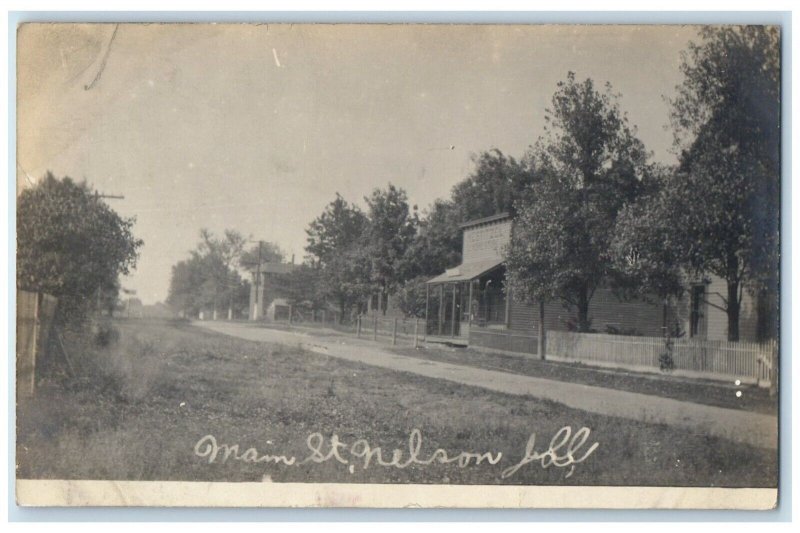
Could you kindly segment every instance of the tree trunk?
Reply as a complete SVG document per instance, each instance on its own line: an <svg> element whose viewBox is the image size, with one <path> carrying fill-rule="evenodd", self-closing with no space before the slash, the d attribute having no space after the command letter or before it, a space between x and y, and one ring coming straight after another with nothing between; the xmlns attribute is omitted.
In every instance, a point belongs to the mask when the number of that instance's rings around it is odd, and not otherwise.
<svg viewBox="0 0 800 533"><path fill-rule="evenodd" d="M578 296L577 310L578 314L577 318L578 322L577 326L579 332L588 332L590 328L589 319L589 305L588 288L585 286L580 289Z"/></svg>
<svg viewBox="0 0 800 533"><path fill-rule="evenodd" d="M740 311L739 288L739 282L734 282L728 281L727 286L727 307L728 329L728 341L734 342L739 341L739 323Z"/></svg>

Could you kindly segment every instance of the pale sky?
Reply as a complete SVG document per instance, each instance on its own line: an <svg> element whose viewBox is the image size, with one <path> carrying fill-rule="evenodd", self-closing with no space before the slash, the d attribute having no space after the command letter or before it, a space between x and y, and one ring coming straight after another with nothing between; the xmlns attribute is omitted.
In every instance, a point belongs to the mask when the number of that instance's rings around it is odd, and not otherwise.
<svg viewBox="0 0 800 533"><path fill-rule="evenodd" d="M145 241L136 272L122 282L147 304L166 299L171 266L188 255L204 227L218 233L228 227L277 244L288 254L303 259L306 228L337 192L363 206L363 196L391 182L407 190L412 203L423 209L472 171L471 155L493 147L519 158L542 132L544 112L559 82L572 70L580 81L591 76L599 86L609 81L643 142L658 161L673 162L666 101L680 81L680 52L698 33L693 26L475 26L122 24L111 41L114 25L41 25L25 25L18 34L18 188L48 171L87 181L102 192L125 195L125 200L107 200L121 215L137 217L134 233Z"/></svg>

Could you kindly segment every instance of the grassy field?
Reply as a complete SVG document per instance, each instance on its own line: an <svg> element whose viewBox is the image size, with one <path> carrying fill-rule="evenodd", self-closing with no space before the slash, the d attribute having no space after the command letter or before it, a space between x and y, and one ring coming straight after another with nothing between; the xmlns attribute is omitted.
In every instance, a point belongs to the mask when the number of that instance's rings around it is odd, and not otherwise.
<svg viewBox="0 0 800 533"><path fill-rule="evenodd" d="M776 486L777 453L664 426L591 414L529 397L519 397L361 365L285 347L230 338L178 323L119 321L120 340L105 349L79 348L75 341L67 345L79 378L53 375L43 380L35 398L19 403L17 415L17 473L19 478L219 481L392 482L490 484L646 485L723 486ZM356 453L356 442L382 448L387 463L394 449L404 450L403 462L408 456L409 436L416 428L422 437L419 458L428 458L440 447L452 458L464 452L504 454L498 464L412 464L405 468L378 465L375 456L367 469ZM531 432L538 434L534 449L544 455L553 436L564 426L591 429L584 447L574 446L574 458L580 458L595 441L599 446L572 470L554 465L544 468L541 460L532 461L504 479L503 472L522 460ZM239 444L239 457L247 459L246 448L258 448L258 455L281 455L298 459L290 466L269 460L257 463L234 459L212 463L195 453L198 440L213 434L218 444ZM333 433L344 445L336 447L342 458L298 464L310 454L306 438L317 431L325 442L320 451L328 455ZM207 442L196 451L206 452ZM566 445L554 451L564 454Z"/></svg>

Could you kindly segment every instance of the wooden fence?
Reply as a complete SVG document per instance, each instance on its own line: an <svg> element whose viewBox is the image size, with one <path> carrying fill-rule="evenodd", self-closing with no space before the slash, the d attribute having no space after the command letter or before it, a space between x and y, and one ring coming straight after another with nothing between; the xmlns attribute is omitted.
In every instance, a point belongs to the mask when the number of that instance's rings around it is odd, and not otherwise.
<svg viewBox="0 0 800 533"><path fill-rule="evenodd" d="M44 351L49 335L58 299L48 294L17 290L16 342L17 393L18 397L24 397L33 396L35 389L37 360Z"/></svg>
<svg viewBox="0 0 800 533"><path fill-rule="evenodd" d="M401 341L406 344L412 344L416 346L425 340L426 325L424 319L412 318L400 318L362 315L358 317L356 328L356 335L360 338L365 338L375 340L390 340L391 344L396 345Z"/></svg>
<svg viewBox="0 0 800 533"><path fill-rule="evenodd" d="M675 371L691 375L744 381L768 386L776 379L777 365L777 343L773 341L765 343L715 341L689 338L680 338L675 340L672 356ZM547 331L547 356L564 360L642 370L660 370L659 356L666 351L664 339L659 337L633 337L616 335Z"/></svg>

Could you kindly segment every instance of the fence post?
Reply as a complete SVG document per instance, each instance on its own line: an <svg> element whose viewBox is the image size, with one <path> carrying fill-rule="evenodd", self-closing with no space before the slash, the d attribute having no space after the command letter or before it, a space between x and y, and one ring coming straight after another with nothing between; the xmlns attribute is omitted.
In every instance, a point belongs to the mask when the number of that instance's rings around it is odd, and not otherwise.
<svg viewBox="0 0 800 533"><path fill-rule="evenodd" d="M418 348L418 334L419 318L415 318L414 331L414 349Z"/></svg>
<svg viewBox="0 0 800 533"><path fill-rule="evenodd" d="M361 338L362 317L360 314L359 314L357 317L357 338Z"/></svg>
<svg viewBox="0 0 800 533"><path fill-rule="evenodd" d="M32 396L35 394L36 374L36 363L38 347L38 340L40 328L40 305L39 301L41 296L39 292L35 293L34 307L32 347L31 368L31 372L28 395Z"/></svg>
<svg viewBox="0 0 800 533"><path fill-rule="evenodd" d="M293 306L291 305L289 305L289 320L288 322L290 326L293 322Z"/></svg>
<svg viewBox="0 0 800 533"><path fill-rule="evenodd" d="M373 318L373 340L377 342L377 336L378 318L376 314Z"/></svg>
<svg viewBox="0 0 800 533"><path fill-rule="evenodd" d="M778 392L779 350L777 340L773 339L771 343L770 356L769 385L769 393L770 397L775 397Z"/></svg>
<svg viewBox="0 0 800 533"><path fill-rule="evenodd" d="M397 318L394 318L393 321L392 343L392 345L396 345L397 337Z"/></svg>
<svg viewBox="0 0 800 533"><path fill-rule="evenodd" d="M322 313L322 326L324 329L326 322L326 312L323 308Z"/></svg>

